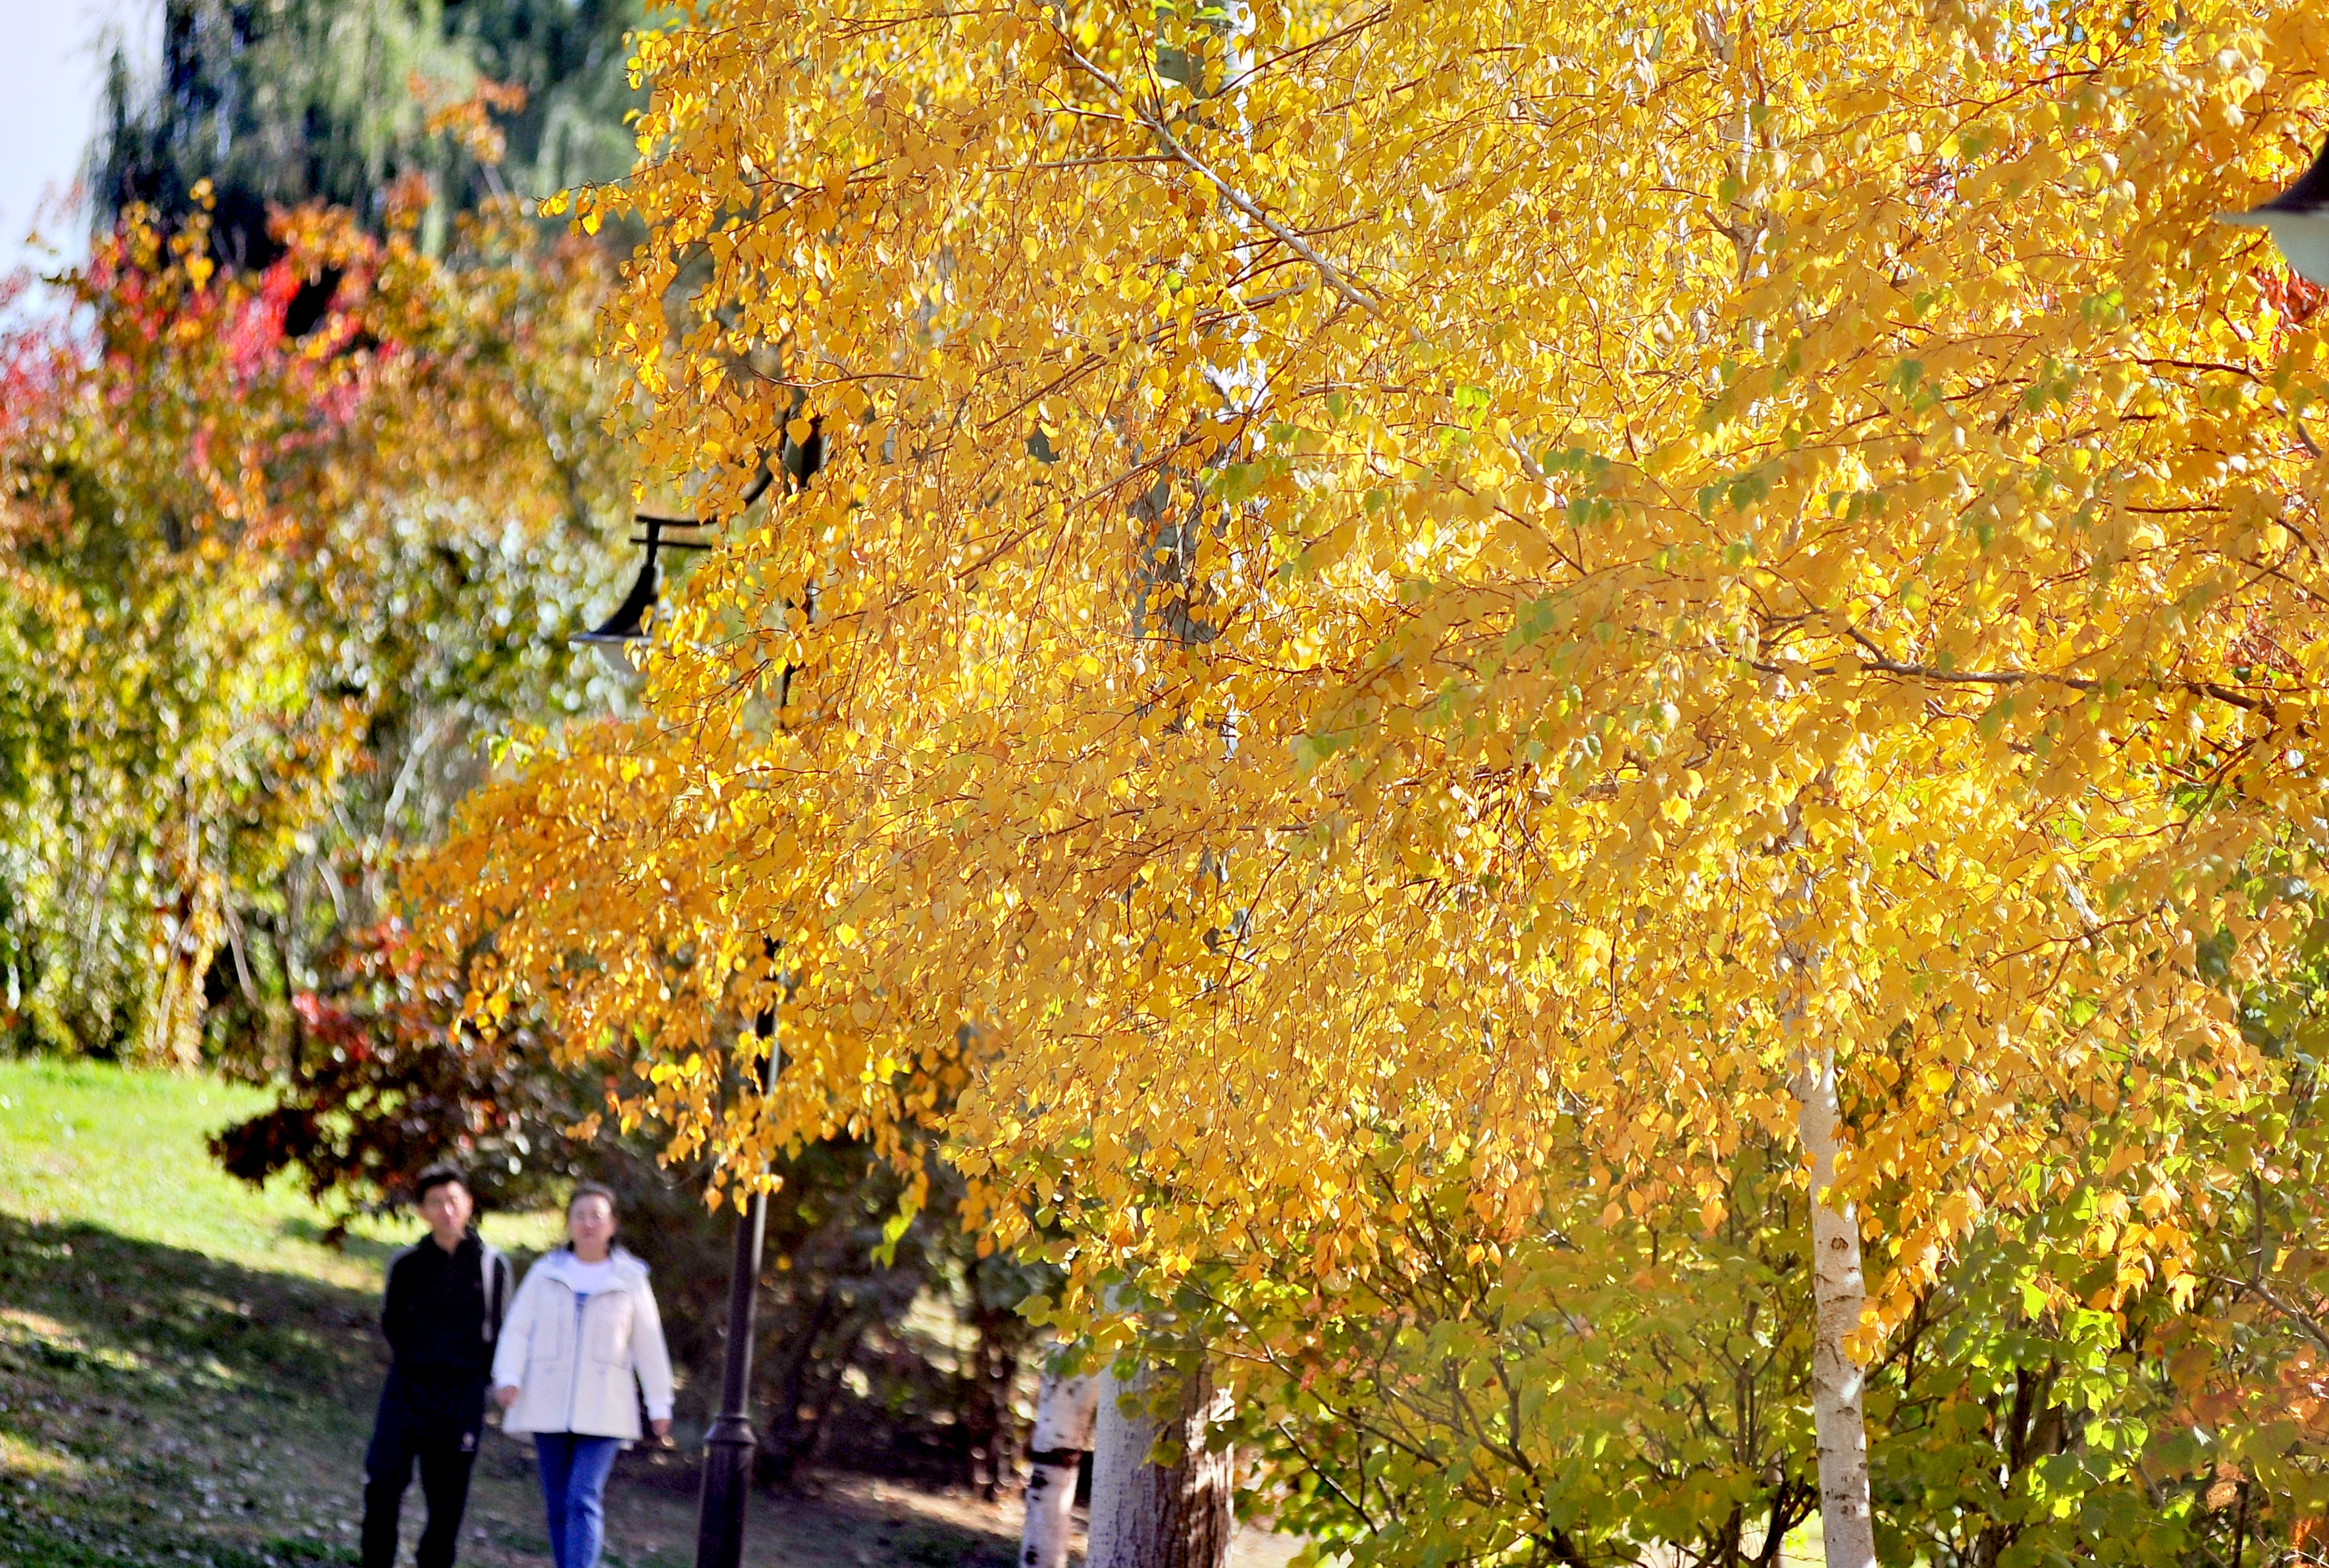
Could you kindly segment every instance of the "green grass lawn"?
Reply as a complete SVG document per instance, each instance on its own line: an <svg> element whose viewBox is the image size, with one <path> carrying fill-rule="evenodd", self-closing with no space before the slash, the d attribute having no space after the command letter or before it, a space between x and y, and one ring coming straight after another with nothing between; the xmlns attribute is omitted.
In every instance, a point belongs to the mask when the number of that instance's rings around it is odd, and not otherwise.
<svg viewBox="0 0 2329 1568"><path fill-rule="evenodd" d="M386 1354L374 1327L382 1266L390 1249L422 1233L417 1223L360 1222L338 1249L322 1240L333 1218L285 1177L257 1190L222 1173L203 1148L210 1133L265 1106L263 1096L202 1076L129 1072L96 1063L0 1060L0 1566L20 1568L194 1563L223 1568L352 1563L363 1452ZM1017 1514L835 1477L822 1496L755 1499L750 1561L759 1568L996 1568L1011 1560ZM626 1456L609 1498L608 1568L677 1568L693 1557L693 1458L643 1450ZM460 1544L464 1568L547 1568L530 1455L519 1443L488 1434ZM555 1237L556 1215L490 1215L484 1231L523 1260ZM405 1507L408 1547L422 1512L416 1486Z"/></svg>
<svg viewBox="0 0 2329 1568"><path fill-rule="evenodd" d="M255 1091L203 1077L131 1072L95 1063L0 1060L0 1206L16 1219L40 1224L95 1224L121 1238L197 1252L216 1261L359 1291L376 1290L386 1253L418 1234L418 1224L359 1219L341 1250L321 1241L331 1218L310 1203L288 1174L259 1190L229 1176L208 1157L203 1144L211 1132L266 1108L267 1099ZM488 1214L482 1225L488 1238L506 1248L539 1249L556 1234L553 1216Z"/></svg>
<svg viewBox="0 0 2329 1568"><path fill-rule="evenodd" d="M381 1366L370 1328L383 1258L415 1229L362 1222L341 1249L322 1242L330 1219L286 1178L258 1190L222 1174L203 1151L206 1135L264 1105L260 1095L201 1077L131 1073L97 1063L0 1060L0 1562L68 1568L95 1563L205 1561L223 1568L344 1560L358 1459ZM486 1227L499 1243L538 1247L551 1228L546 1216L492 1216Z"/></svg>

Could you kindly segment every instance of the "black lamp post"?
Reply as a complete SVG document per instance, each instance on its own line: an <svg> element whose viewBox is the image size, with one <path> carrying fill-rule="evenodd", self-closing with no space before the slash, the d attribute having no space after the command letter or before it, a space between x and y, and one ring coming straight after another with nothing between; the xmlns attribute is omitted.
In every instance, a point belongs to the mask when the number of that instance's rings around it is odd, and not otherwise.
<svg viewBox="0 0 2329 1568"><path fill-rule="evenodd" d="M634 535L630 543L646 546L646 556L633 585L618 606L599 627L570 636L570 643L613 648L648 638L648 617L659 600L663 574L658 554L664 551L707 551L714 547L708 542L666 538L664 532L669 529L697 530L716 525L693 517L676 517L641 512L634 515L634 521L645 528L644 535ZM764 468L740 496L740 512L754 504L771 483L771 473Z"/></svg>
<svg viewBox="0 0 2329 1568"><path fill-rule="evenodd" d="M750 1415L750 1374L766 1214L766 1194L755 1191L740 1207L734 1237L720 1411L706 1433L695 1563L698 1568L740 1568L747 1501L757 1438ZM699 521L640 513L634 517L646 531L631 541L646 547L646 556L628 593L604 623L569 640L612 651L649 638L648 620L663 586L659 550L709 550L707 543L663 538L665 527L700 528ZM755 1031L765 1044L759 1087L765 1096L773 1083L777 1069L776 1015L773 1007L758 1015ZM765 472L744 496L749 506L770 482Z"/></svg>
<svg viewBox="0 0 2329 1568"><path fill-rule="evenodd" d="M665 539L662 532L668 527L693 528L701 525L693 518L674 518L642 513L635 515L635 521L646 528L644 536L634 536L632 543L645 545L646 553L639 573L624 600L600 626L569 638L574 644L612 647L647 638L647 618L658 600L663 575L657 553L662 550L699 551L712 548L707 543Z"/></svg>
<svg viewBox="0 0 2329 1568"><path fill-rule="evenodd" d="M706 1432L695 1568L740 1568L756 1436L750 1414L751 1363L767 1208L767 1194L756 1190L740 1208L733 1246L720 1412ZM629 593L605 623L570 640L608 648L644 639L661 586L660 549L710 549L710 544L664 539L665 527L704 527L698 519L666 517L641 513L634 517L646 531L631 542L645 545L647 555ZM786 442L778 463L793 487L804 486L822 464L824 446L820 425L806 444ZM764 1044L759 1087L763 1097L770 1091L779 1067L774 1003L757 1016L755 1031ZM774 472L765 467L740 498L740 511L753 505L772 481Z"/></svg>
<svg viewBox="0 0 2329 1568"><path fill-rule="evenodd" d="M747 1500L758 1439L750 1416L750 1378L757 1302L767 1207L766 1192L755 1191L739 1212L732 1260L720 1412L706 1433L695 1568L740 1568ZM764 1044L759 1086L764 1096L772 1085L778 1067L774 1007L759 1014L755 1029Z"/></svg>

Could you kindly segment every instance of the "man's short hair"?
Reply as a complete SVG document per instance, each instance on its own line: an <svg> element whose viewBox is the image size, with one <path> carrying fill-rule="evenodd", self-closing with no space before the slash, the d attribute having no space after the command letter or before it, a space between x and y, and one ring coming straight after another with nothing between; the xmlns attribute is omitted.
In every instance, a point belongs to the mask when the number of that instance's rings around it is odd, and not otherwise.
<svg viewBox="0 0 2329 1568"><path fill-rule="evenodd" d="M605 1184L591 1180L578 1182L572 1190L566 1206L570 1213L576 1203L586 1197L596 1196L603 1198L607 1203L611 1215L618 1214L619 1204L614 1190Z"/></svg>
<svg viewBox="0 0 2329 1568"><path fill-rule="evenodd" d="M414 1201L416 1204L426 1201L429 1194L437 1187L450 1184L458 1184L466 1193L474 1193L465 1171L453 1162L439 1162L420 1171L414 1181Z"/></svg>

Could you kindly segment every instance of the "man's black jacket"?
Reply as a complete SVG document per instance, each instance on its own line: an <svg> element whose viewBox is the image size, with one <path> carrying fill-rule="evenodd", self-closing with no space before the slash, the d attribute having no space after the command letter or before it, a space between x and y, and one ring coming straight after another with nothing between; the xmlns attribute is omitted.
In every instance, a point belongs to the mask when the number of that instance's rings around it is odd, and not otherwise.
<svg viewBox="0 0 2329 1568"><path fill-rule="evenodd" d="M512 1288L508 1261L471 1230L450 1254L429 1237L394 1254L388 1266L382 1327L393 1353L396 1371L423 1377L486 1379Z"/></svg>

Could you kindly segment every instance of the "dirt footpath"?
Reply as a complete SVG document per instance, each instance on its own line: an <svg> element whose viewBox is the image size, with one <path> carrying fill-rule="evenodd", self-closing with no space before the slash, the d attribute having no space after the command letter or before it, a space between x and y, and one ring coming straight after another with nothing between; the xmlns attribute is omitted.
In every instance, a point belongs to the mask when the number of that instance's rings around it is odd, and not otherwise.
<svg viewBox="0 0 2329 1568"><path fill-rule="evenodd" d="M1022 1504L1010 1493L990 1505L969 1491L932 1489L862 1475L817 1471L783 1493L755 1493L750 1508L745 1559L748 1568L1012 1568L1022 1524ZM627 1456L608 1490L608 1568L683 1568L693 1562L695 1504L691 1470L678 1455L638 1453ZM498 1568L547 1568L530 1460L517 1445L494 1440L483 1462L467 1532L485 1552L472 1559L467 1540L463 1559ZM1249 1528L1240 1533L1232 1568L1283 1568L1299 1544ZM1080 1562L1084 1520L1078 1515L1072 1561Z"/></svg>

